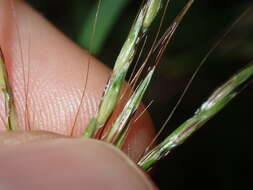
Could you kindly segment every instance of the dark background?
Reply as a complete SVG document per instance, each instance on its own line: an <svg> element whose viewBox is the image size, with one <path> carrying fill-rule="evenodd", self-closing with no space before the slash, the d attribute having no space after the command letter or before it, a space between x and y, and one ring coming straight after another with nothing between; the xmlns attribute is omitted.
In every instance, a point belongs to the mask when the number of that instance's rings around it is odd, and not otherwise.
<svg viewBox="0 0 253 190"><path fill-rule="evenodd" d="M154 180L161 189L174 189L178 190L185 189L217 189L253 189L252 174L252 135L253 129L252 120L252 101L253 91L252 86L244 91L223 110L194 135L186 143L175 150L165 159L157 164ZM155 124L158 129L169 114L187 82L204 55L226 30L246 8L252 6L251 1L241 0L198 0L183 21L168 48L155 75L154 79L145 99L145 103L154 100L150 111ZM193 84L163 134L164 138L182 122L192 115L198 107L214 89L224 82L230 75L249 62L253 57L253 11L252 9L210 57L197 76ZM70 1L56 0L28 0L32 5L41 12L62 31L76 42L86 47L80 39L81 35L88 35L81 32L95 5L95 1L89 0L74 0ZM129 31L132 22L142 1L130 0L126 1L124 5L111 23L111 26L107 28L108 32L100 44L100 48L96 52L96 56L111 68ZM183 5L185 1L172 1L169 7L164 25L164 30ZM153 34L155 30L150 30L150 40ZM104 16L98 20L103 23ZM118 9L111 4L111 9Z"/></svg>

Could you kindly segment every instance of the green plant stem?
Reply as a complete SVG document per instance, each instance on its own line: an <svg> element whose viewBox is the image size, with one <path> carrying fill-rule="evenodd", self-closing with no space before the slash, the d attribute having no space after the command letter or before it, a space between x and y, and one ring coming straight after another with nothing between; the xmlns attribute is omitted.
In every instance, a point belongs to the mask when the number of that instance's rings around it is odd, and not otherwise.
<svg viewBox="0 0 253 190"><path fill-rule="evenodd" d="M146 32L155 18L157 13L161 6L162 0L148 0L141 9L135 21L123 46L117 59L110 79L104 93L98 112L95 117L92 118L83 136L86 137L95 137L100 128L102 128L114 109L118 100L120 92L122 88L125 77L134 57L139 42L144 33Z"/></svg>
<svg viewBox="0 0 253 190"><path fill-rule="evenodd" d="M226 105L243 89L244 89L252 78L253 74L253 62L233 76L224 84L213 93L206 102L204 102L200 108L195 112L194 116L187 120L182 124L170 135L161 143L152 150L145 155L138 163L143 169L148 170L155 163L160 159L164 157L174 148L181 144L190 136L216 114Z"/></svg>

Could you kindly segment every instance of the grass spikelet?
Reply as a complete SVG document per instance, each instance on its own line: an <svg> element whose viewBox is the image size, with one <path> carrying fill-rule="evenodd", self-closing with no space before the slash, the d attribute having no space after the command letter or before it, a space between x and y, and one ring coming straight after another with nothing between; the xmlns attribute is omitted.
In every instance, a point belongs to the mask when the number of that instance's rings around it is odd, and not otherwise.
<svg viewBox="0 0 253 190"><path fill-rule="evenodd" d="M225 83L214 92L201 106L195 113L194 116L187 120L182 124L170 135L161 143L152 150L145 155L138 163L141 167L147 170L152 167L153 164L165 156L174 148L181 144L190 136L216 114L234 98L243 89L251 82L253 74L253 63L250 64L233 76Z"/></svg>
<svg viewBox="0 0 253 190"><path fill-rule="evenodd" d="M113 124L109 129L108 133L107 134L104 138L103 140L110 143L115 144L115 143L119 144L119 145L123 143L120 139L124 139L124 137L127 133L125 128L127 128L129 122L137 109L150 82L154 72L155 67L153 68L152 68L136 90L134 94L130 97L124 108Z"/></svg>

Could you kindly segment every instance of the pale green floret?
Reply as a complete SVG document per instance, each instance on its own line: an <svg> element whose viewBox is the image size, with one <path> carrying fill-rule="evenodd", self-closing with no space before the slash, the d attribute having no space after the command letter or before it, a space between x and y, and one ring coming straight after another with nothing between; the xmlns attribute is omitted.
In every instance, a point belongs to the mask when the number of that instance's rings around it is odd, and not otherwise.
<svg viewBox="0 0 253 190"><path fill-rule="evenodd" d="M137 43L139 42L139 38L142 31L143 22L145 15L145 14L144 10L141 10L138 16L136 21L132 27L127 38L127 39L124 44L116 61L115 64L113 71L115 74L120 71L123 70L127 70L132 60L135 53Z"/></svg>
<svg viewBox="0 0 253 190"><path fill-rule="evenodd" d="M162 5L162 0L156 0L152 1L148 1L150 2L150 5L147 11L145 19L143 24L143 28L144 30L148 29L151 24L155 18L160 9L161 9Z"/></svg>
<svg viewBox="0 0 253 190"><path fill-rule="evenodd" d="M17 127L16 117L16 113L12 91L8 82L8 77L5 65L3 56L1 50L0 51L0 86L1 90L4 94L5 102L5 113L7 114L7 118L6 129L9 130L15 130Z"/></svg>
<svg viewBox="0 0 253 190"><path fill-rule="evenodd" d="M250 79L252 79L253 73L253 63L252 63L233 76L224 84L213 93L205 103L203 103L201 107L195 112L194 116L186 121L170 135L161 143L156 147L144 156L138 163L141 167L147 170L156 162L161 158L165 156L175 147L181 144L198 129L202 126L232 100L245 86Z"/></svg>
<svg viewBox="0 0 253 190"><path fill-rule="evenodd" d="M106 88L105 94L102 100L99 111L97 117L97 125L102 126L107 120L114 108L117 102L118 96L121 89L122 84L124 80L126 73L124 72L120 72L114 77L112 77L108 85L108 88Z"/></svg>

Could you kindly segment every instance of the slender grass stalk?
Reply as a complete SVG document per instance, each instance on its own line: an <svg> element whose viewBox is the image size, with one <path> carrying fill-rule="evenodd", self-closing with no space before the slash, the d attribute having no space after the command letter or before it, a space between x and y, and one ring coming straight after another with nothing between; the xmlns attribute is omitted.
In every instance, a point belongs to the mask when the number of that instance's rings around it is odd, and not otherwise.
<svg viewBox="0 0 253 190"><path fill-rule="evenodd" d="M8 74L5 66L5 62L3 54L1 48L0 49L0 83L1 91L3 92L5 101L5 112L7 116L7 122L5 125L7 130L15 130L17 127L16 111L15 108L13 95L12 90L9 83L8 78Z"/></svg>
<svg viewBox="0 0 253 190"><path fill-rule="evenodd" d="M127 136L127 129L126 129L130 120L137 109L148 86L150 82L154 72L155 67L153 67L149 72L145 78L136 90L135 92L129 99L119 116L118 116L116 120L110 128L107 134L104 138L103 140L110 143L115 144L121 145L126 134Z"/></svg>
<svg viewBox="0 0 253 190"><path fill-rule="evenodd" d="M141 38L145 33L152 23L156 16L161 6L162 0L148 0L143 6L140 11L133 25L125 42L117 59L110 79L104 93L98 112L95 117L93 117L89 123L85 132L83 136L86 137L94 137L97 133L100 128L102 128L114 109L118 100L120 92L122 88L125 77L130 66L133 60L139 42Z"/></svg>
<svg viewBox="0 0 253 190"><path fill-rule="evenodd" d="M155 163L159 160L164 157L174 148L181 144L190 136L216 114L225 106L243 89L247 86L252 79L253 73L253 62L247 66L233 76L225 83L220 87L209 97L207 101L203 103L199 109L195 112L194 116L187 120L182 124L170 135L161 143L141 158L137 165L141 166L143 169L147 170L152 167L154 163Z"/></svg>

